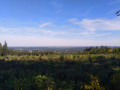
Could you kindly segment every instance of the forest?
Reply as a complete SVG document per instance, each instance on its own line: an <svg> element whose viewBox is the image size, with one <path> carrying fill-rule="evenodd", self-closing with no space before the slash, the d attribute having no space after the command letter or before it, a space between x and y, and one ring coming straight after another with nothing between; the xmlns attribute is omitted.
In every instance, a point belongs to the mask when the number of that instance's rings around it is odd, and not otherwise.
<svg viewBox="0 0 120 90"><path fill-rule="evenodd" d="M120 48L118 47L111 48L107 46L95 47L89 47L81 51L76 52L72 53L59 53L51 51L22 51L11 49L8 48L7 43L5 41L4 45L0 44L0 90L120 90Z"/></svg>

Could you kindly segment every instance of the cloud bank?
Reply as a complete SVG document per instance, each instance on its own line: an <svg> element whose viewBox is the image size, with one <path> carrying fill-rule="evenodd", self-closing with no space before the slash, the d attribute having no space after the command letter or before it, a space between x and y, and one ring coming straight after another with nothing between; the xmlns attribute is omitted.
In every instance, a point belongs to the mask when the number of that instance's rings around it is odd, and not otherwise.
<svg viewBox="0 0 120 90"><path fill-rule="evenodd" d="M106 38L106 36L110 36L111 34L112 33L108 31L117 32L115 31L119 32L120 30L120 18L108 19L99 18L95 19L84 19L80 21L80 20L76 18L71 18L73 19L69 19L69 21L73 26L70 26L69 24L65 26L59 25L59 26L52 23L48 22L41 24L36 27L33 26L29 27L6 27L0 26L0 42L4 42L6 39L9 44L9 46L94 46L105 45L114 46L118 46L120 45L119 40L120 42L120 37L117 38L115 37ZM102 33L97 33L97 31L102 31ZM106 33L103 31L107 31L107 33ZM79 27L74 26L74 25L76 25Z"/></svg>
<svg viewBox="0 0 120 90"><path fill-rule="evenodd" d="M107 31L105 30L110 31L120 31L120 18L110 19L112 20L106 19L84 19L81 21L77 20L79 19L74 18L72 19L68 20L74 24L79 25L79 27L83 28L83 32L80 33L83 34L87 34L85 35L91 34L95 34L96 31Z"/></svg>

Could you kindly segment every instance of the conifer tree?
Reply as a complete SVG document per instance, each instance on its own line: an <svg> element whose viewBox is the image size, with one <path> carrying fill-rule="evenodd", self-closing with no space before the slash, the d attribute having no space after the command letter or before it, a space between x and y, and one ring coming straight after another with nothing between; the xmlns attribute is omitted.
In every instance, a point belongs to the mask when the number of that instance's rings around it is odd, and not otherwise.
<svg viewBox="0 0 120 90"><path fill-rule="evenodd" d="M0 56L2 56L2 44L0 42Z"/></svg>
<svg viewBox="0 0 120 90"><path fill-rule="evenodd" d="M3 50L2 55L5 56L7 55L8 51L7 43L6 40L3 46Z"/></svg>

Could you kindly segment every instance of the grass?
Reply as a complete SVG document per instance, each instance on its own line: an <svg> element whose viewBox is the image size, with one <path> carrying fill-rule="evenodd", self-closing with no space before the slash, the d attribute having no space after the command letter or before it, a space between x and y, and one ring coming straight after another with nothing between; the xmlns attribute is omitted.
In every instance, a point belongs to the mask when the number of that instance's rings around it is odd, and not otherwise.
<svg viewBox="0 0 120 90"><path fill-rule="evenodd" d="M20 89L27 90L81 90L96 90L102 90L104 89L111 90L115 88L119 90L120 86L118 85L119 81L115 80L118 75L115 74L120 73L120 57L116 56L113 54L51 54L49 55L38 56L30 55L24 55L20 56L14 55L13 56L9 55L5 57L0 57L0 90L22 90ZM97 86L95 88L94 85L96 82ZM62 55L62 59L60 59L61 57Z"/></svg>

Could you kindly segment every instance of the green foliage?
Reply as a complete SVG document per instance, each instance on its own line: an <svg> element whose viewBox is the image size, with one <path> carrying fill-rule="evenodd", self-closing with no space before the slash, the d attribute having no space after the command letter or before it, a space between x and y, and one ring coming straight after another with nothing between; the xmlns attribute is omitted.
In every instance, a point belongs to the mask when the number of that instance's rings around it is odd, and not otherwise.
<svg viewBox="0 0 120 90"><path fill-rule="evenodd" d="M10 77L8 81L6 81L6 84L8 84L8 87L15 90L30 90L27 88L31 86L31 83L28 79L24 78L20 78Z"/></svg>
<svg viewBox="0 0 120 90"><path fill-rule="evenodd" d="M2 44L0 42L0 57L2 54Z"/></svg>
<svg viewBox="0 0 120 90"><path fill-rule="evenodd" d="M77 58L76 57L76 55L73 55L73 59Z"/></svg>
<svg viewBox="0 0 120 90"><path fill-rule="evenodd" d="M115 14L118 16L120 16L120 10L118 10Z"/></svg>
<svg viewBox="0 0 120 90"><path fill-rule="evenodd" d="M85 90L104 90L106 89L100 86L100 82L98 78L98 77L95 76L95 77L91 75L90 76L91 81L88 83L91 85L86 85L84 86Z"/></svg>
<svg viewBox="0 0 120 90"><path fill-rule="evenodd" d="M112 79L112 85L114 90L120 90L120 73L115 73L117 74L113 74Z"/></svg>
<svg viewBox="0 0 120 90"><path fill-rule="evenodd" d="M119 68L120 63L119 61L120 59L116 60L107 60L105 56L103 62L104 63L100 63L96 64L96 61L93 59L99 58L99 62L101 58L102 59L100 55L88 55L82 55L85 57L89 58L89 62L92 62L92 66L91 67L90 63L83 61L66 60L66 58L65 57L63 61L63 56L62 58L63 62L59 62L59 56L61 55L58 55L58 59L49 61L50 60L42 60L39 62L38 62L39 58L38 56L34 57L38 59L38 60L30 60L32 59L27 60L26 56L24 56L26 60L9 60L7 61L5 56L5 59L1 58L3 60L0 60L0 87L5 90L22 90L20 89L27 90L79 90L82 88L86 88L86 90L102 90L100 89L104 90L103 85L106 89L111 90L115 87L118 88L119 80L117 77L120 77L119 75L112 75L117 71L112 67L117 67ZM96 77L90 76L88 75L93 75ZM32 58L32 56L29 57ZM72 55L67 55L70 56ZM11 56L14 57L16 56ZM83 59L85 58L80 58ZM98 78L99 76L99 80Z"/></svg>
<svg viewBox="0 0 120 90"><path fill-rule="evenodd" d="M19 51L15 50L7 49L7 44L6 42L2 48L3 51L4 49L4 53L7 52L4 56L0 56L0 89L7 90L81 90L79 89L86 90L105 90L103 89L112 90L120 90L120 85L119 87L120 79L120 74L116 72L119 72L120 64L120 58L119 56L120 48L114 48L112 49L108 47L102 47L104 46L98 47L91 47L86 49L82 52L76 53L57 53L50 51ZM110 53L109 50L113 50Z"/></svg>
<svg viewBox="0 0 120 90"><path fill-rule="evenodd" d="M61 62L64 61L64 55L61 55L59 59Z"/></svg>
<svg viewBox="0 0 120 90"><path fill-rule="evenodd" d="M43 60L42 59L42 56L39 56L39 61Z"/></svg>
<svg viewBox="0 0 120 90"><path fill-rule="evenodd" d="M43 75L44 76L39 75L37 77L36 75L35 82L37 86L38 90L48 90L48 88L50 88L52 83L50 79L47 77Z"/></svg>
<svg viewBox="0 0 120 90"><path fill-rule="evenodd" d="M89 52L87 53L91 54L101 54L108 53L108 50L111 48L104 46L100 46L102 47L97 48L99 47L90 47L85 49L84 52L85 53Z"/></svg>
<svg viewBox="0 0 120 90"><path fill-rule="evenodd" d="M95 60L100 61L104 61L105 60L105 56L101 55L95 58L97 59Z"/></svg>
<svg viewBox="0 0 120 90"><path fill-rule="evenodd" d="M2 55L5 56L8 54L8 50L7 43L6 40L3 46L3 51Z"/></svg>
<svg viewBox="0 0 120 90"><path fill-rule="evenodd" d="M116 46L113 50L113 52L119 54L120 49L117 47Z"/></svg>
<svg viewBox="0 0 120 90"><path fill-rule="evenodd" d="M93 58L91 55L89 55L88 60L90 64L92 64L94 59Z"/></svg>

